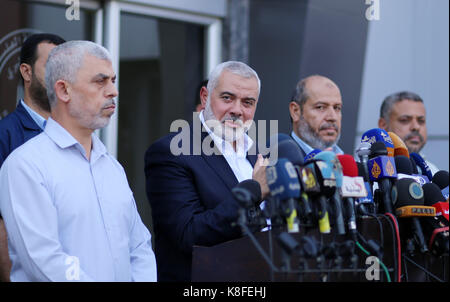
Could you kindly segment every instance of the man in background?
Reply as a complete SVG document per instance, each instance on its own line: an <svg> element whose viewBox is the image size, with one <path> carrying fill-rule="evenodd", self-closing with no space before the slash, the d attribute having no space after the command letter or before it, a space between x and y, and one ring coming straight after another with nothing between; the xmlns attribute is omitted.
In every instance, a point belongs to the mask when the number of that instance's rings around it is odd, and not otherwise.
<svg viewBox="0 0 450 302"><path fill-rule="evenodd" d="M414 152L419 154L425 159L433 174L440 170L432 163L429 162L421 151L425 145L427 141L426 110L422 98L418 95L412 92L406 91L394 93L385 98L380 109L380 117L378 123L378 127L387 131L396 133L404 142L410 153Z"/></svg>
<svg viewBox="0 0 450 302"><path fill-rule="evenodd" d="M0 167L11 152L26 141L42 132L46 121L50 114L50 107L44 82L45 66L49 52L56 46L65 42L65 40L57 35L46 33L30 35L22 46L20 56L20 65L19 69L24 89L24 98L19 101L15 110L0 121ZM11 264L8 253L7 238L3 220L0 215L0 281L9 281L9 276Z"/></svg>
<svg viewBox="0 0 450 302"><path fill-rule="evenodd" d="M338 154L344 153L337 145L340 137L342 113L342 99L340 91L337 85L331 80L323 76L317 75L313 75L300 80L297 85L292 99L289 105L289 110L293 129L291 135L295 141L299 144L304 156L315 149L326 150L330 150Z"/></svg>

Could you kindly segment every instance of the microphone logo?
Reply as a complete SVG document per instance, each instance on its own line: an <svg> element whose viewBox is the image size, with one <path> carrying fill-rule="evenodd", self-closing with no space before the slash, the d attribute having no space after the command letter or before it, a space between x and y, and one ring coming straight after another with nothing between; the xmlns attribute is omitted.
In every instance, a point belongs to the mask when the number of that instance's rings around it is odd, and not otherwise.
<svg viewBox="0 0 450 302"><path fill-rule="evenodd" d="M376 179L378 178L381 173L381 170L379 166L375 161L374 164L371 170L372 176Z"/></svg>
<svg viewBox="0 0 450 302"><path fill-rule="evenodd" d="M389 176L393 176L394 172L395 174L394 168L391 162L389 160L386 165L386 170Z"/></svg>
<svg viewBox="0 0 450 302"><path fill-rule="evenodd" d="M419 199L423 198L424 194L424 192L420 185L416 182L414 180L409 186L409 192L412 197L418 200Z"/></svg>
<svg viewBox="0 0 450 302"><path fill-rule="evenodd" d="M308 167L304 167L302 170L302 180L304 183L307 189L310 189L315 187L316 186L316 182L313 174L310 168Z"/></svg>

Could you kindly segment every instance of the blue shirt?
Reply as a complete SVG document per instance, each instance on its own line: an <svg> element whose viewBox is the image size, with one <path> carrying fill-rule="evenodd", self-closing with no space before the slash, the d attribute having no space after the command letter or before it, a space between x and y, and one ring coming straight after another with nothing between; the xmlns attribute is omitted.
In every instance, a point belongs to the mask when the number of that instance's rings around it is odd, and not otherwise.
<svg viewBox="0 0 450 302"><path fill-rule="evenodd" d="M15 110L9 114L4 118L0 120L0 168L4 161L13 150L22 145L26 141L42 132L42 128L36 123L24 106L20 101Z"/></svg>
<svg viewBox="0 0 450 302"><path fill-rule="evenodd" d="M44 127L45 129L46 119L37 113L32 109L21 99L20 102L21 104L29 114L33 120L43 131Z"/></svg>
<svg viewBox="0 0 450 302"><path fill-rule="evenodd" d="M10 281L156 281L156 263L151 244L151 235L142 222L136 208L135 202L122 166L111 156L96 135L92 134L92 148L90 160L87 160L84 148L58 123L49 117L44 132L28 141L11 153L0 170L0 206L8 234L8 247L12 264Z"/></svg>
<svg viewBox="0 0 450 302"><path fill-rule="evenodd" d="M313 148L297 136L293 130L291 133L291 135L293 138L299 145L305 153L305 155L306 155L314 150L314 148ZM337 154L344 154L343 150L340 148L335 144L332 147L332 151Z"/></svg>

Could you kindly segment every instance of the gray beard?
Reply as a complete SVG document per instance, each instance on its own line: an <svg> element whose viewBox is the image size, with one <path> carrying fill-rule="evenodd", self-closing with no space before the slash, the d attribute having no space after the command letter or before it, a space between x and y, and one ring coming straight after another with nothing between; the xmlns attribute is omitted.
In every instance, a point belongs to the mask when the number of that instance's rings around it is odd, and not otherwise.
<svg viewBox="0 0 450 302"><path fill-rule="evenodd" d="M323 150L332 146L339 141L341 135L339 131L337 138L336 139L336 140L328 142L322 140L318 134L310 126L301 116L299 123L298 129L298 133L301 134L301 139L305 141L305 142L313 148Z"/></svg>

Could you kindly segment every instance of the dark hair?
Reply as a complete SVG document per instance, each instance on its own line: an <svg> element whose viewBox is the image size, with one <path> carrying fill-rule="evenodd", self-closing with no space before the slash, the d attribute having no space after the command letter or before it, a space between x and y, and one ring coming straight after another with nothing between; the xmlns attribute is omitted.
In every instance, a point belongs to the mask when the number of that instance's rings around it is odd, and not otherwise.
<svg viewBox="0 0 450 302"><path fill-rule="evenodd" d="M393 105L403 100L410 100L423 103L423 101L421 97L415 93L407 91L402 91L400 92L394 93L386 97L383 102L380 109L380 118L384 118L388 123L389 120L389 116Z"/></svg>
<svg viewBox="0 0 450 302"><path fill-rule="evenodd" d="M195 98L193 98L197 101L196 102L195 104L197 105L201 103L201 101L199 97L199 92L203 86L206 88L208 83L208 79L201 81L197 88Z"/></svg>
<svg viewBox="0 0 450 302"><path fill-rule="evenodd" d="M20 64L24 63L32 66L33 67L37 59L37 49L39 44L43 42L50 43L55 45L59 45L67 41L62 38L54 34L44 33L34 34L28 37L23 44L21 49L20 58Z"/></svg>
<svg viewBox="0 0 450 302"><path fill-rule="evenodd" d="M301 111L303 111L303 106L306 102L309 96L308 96L306 88L306 83L308 78L305 78L300 81L297 84L291 98L291 102L295 102L298 104L299 104Z"/></svg>

